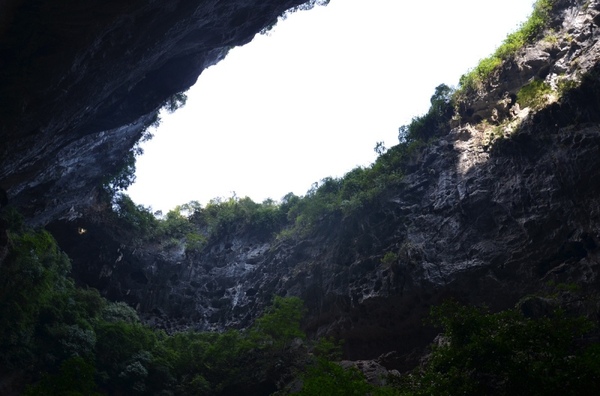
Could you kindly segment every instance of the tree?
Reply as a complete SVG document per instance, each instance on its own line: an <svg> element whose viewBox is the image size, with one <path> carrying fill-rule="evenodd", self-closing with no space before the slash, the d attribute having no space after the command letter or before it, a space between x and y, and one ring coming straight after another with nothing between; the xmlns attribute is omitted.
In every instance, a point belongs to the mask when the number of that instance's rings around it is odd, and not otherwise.
<svg viewBox="0 0 600 396"><path fill-rule="evenodd" d="M282 348L289 344L294 338L304 338L305 336L300 327L300 323L304 313L303 301L297 297L285 297L275 296L273 304L267 312L255 322L254 331L267 343L271 343L278 348Z"/></svg>
<svg viewBox="0 0 600 396"><path fill-rule="evenodd" d="M183 92L174 94L166 100L163 107L168 113L173 113L177 110L183 107L187 102L187 95Z"/></svg>
<svg viewBox="0 0 600 396"><path fill-rule="evenodd" d="M379 141L381 142L377 142L375 147L374 150L379 157L387 151L387 149L385 146L383 141Z"/></svg>
<svg viewBox="0 0 600 396"><path fill-rule="evenodd" d="M421 141L426 142L443 132L447 126L454 112L452 104L452 98L454 90L445 84L440 84L435 89L435 91L430 100L431 106L426 115L414 117L409 125L406 125L399 128L399 139L400 143L411 143L417 141Z"/></svg>
<svg viewBox="0 0 600 396"><path fill-rule="evenodd" d="M515 309L494 313L489 313L479 308L462 306L452 301L432 309L433 323L443 328L443 342L434 345L426 366L403 379L405 388L415 395L448 395L451 388L452 394L475 395L574 395L595 394L600 384L600 347L596 344L587 345L582 342L583 336L593 328L591 321L577 317L570 317L560 311L548 316L537 318L528 318Z"/></svg>

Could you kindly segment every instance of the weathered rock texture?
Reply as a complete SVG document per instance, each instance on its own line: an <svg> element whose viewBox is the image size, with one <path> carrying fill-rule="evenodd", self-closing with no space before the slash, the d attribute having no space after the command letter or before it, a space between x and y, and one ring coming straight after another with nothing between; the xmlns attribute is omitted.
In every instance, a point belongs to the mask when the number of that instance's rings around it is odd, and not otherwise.
<svg viewBox="0 0 600 396"><path fill-rule="evenodd" d="M230 48L248 43L258 31L272 23L285 10L304 2L300 0L267 1L249 0L182 0L164 1L144 0L122 1L118 0L49 2L40 0L27 1L9 0L0 3L0 170L0 188L6 190L12 203L18 206L32 224L43 224L59 216L71 216L92 202L97 187L105 175L113 173L123 166L123 160L157 110L169 97L190 87L204 69L222 59Z"/></svg>
<svg viewBox="0 0 600 396"><path fill-rule="evenodd" d="M155 247L135 248L124 245L102 223L85 220L55 223L50 227L75 261L78 278L101 288L110 299L124 300L137 307L148 321L172 330L187 328L216 329L247 326L269 303L274 294L302 296L309 310L305 328L314 334L328 334L344 339L348 358L371 359L392 350L378 362L390 369L408 368L419 356L413 352L432 340L435 332L422 324L431 306L450 296L466 302L487 304L495 310L510 307L526 294L538 290L549 281L581 283L586 291L599 287L600 199L600 90L596 39L578 33L596 21L598 2L591 2L585 9L580 2L561 1L553 25L559 35L566 31L583 41L577 41L579 58L587 60L576 65L581 86L566 93L560 100L535 113L526 108L514 115L514 120L500 127L506 136L491 142L489 136L490 126L465 124L453 129L413 157L404 170L405 176L400 188L389 189L371 205L350 216L333 215L323 219L309 235L279 239L272 236L240 232L213 241L200 253L188 254L181 248L158 251ZM572 52L563 50L551 59L537 50L543 41L522 51L514 62L507 62L497 78L526 83L528 77L540 74L532 69L546 68L545 78L552 78L557 65L565 65ZM515 93L520 85L511 83L501 95L493 90L472 101L476 104ZM381 258L391 251L398 259L384 266ZM76 234L77 226L90 230L82 236ZM526 77L520 65L532 65ZM577 75L573 69L566 70L569 76Z"/></svg>
<svg viewBox="0 0 600 396"><path fill-rule="evenodd" d="M552 26L560 38L549 50L542 41L523 50L514 62L507 62L486 91L470 99L461 124L415 155L406 166L401 186L387 189L373 203L350 216L334 215L323 218L309 234L281 239L242 231L212 241L199 253L188 253L176 244L172 249L136 245L99 216L52 222L49 228L74 261L74 274L79 282L99 287L108 298L130 302L150 322L174 331L185 328L210 329L247 326L269 304L274 294L302 296L309 310L305 327L313 334L328 334L344 339L347 358L371 359L390 351L377 362L389 369L404 369L419 357L413 352L433 339L434 331L421 323L432 305L451 295L466 302L486 303L496 310L514 305L519 298L550 281L580 283L585 290L597 290L599 285L600 201L600 90L597 39L599 2L559 0ZM292 3L239 1L139 2L109 8L105 2L76 7L66 14L43 3L15 6L13 31L3 29L1 89L3 114L1 182L10 195L36 223L51 219L73 206L75 213L93 194L93 186L112 165L110 161L129 149L146 118L170 95L189 86L203 67L218 60L229 46L242 43ZM541 111L514 111L512 124L498 125L505 138L490 140L490 128L473 122L500 114L493 124L510 116L497 110L498 101L508 98L512 107L518 88L535 76L552 81L560 76L582 80L581 85ZM382 258L391 251L398 259L383 265ZM41 20L34 24L20 23L32 15ZM54 48L65 40L70 44L59 52Z"/></svg>
<svg viewBox="0 0 600 396"><path fill-rule="evenodd" d="M496 122L510 116L517 99L517 93L525 85L535 79L544 80L554 88L565 82L579 79L581 75L596 65L599 59L598 40L600 36L600 6L596 1L586 2L567 0L557 0L554 5L548 29L540 40L533 45L528 46L516 57L505 62L492 78L486 82L479 92L473 94L462 104L461 114L463 121L478 122L485 120Z"/></svg>

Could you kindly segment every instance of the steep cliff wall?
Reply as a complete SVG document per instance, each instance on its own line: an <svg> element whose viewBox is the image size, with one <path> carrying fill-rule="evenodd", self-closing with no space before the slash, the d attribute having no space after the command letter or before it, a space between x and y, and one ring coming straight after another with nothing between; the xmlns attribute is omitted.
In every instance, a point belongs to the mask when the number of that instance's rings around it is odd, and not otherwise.
<svg viewBox="0 0 600 396"><path fill-rule="evenodd" d="M0 185L6 191L12 204L18 206L32 224L43 224L60 216L72 216L93 202L96 188L105 175L118 171L123 165L123 160L157 110L169 97L190 87L204 69L222 59L230 48L247 43L258 31L273 23L282 12L305 1L210 0L206 1L179 0L164 2L154 0L59 2L13 0L0 2Z"/></svg>
<svg viewBox="0 0 600 396"><path fill-rule="evenodd" d="M123 300L138 308L151 323L173 330L186 328L209 329L247 326L277 294L302 296L309 310L306 328L316 334L329 334L346 340L346 354L352 358L372 358L391 350L405 356L429 342L435 334L421 324L431 305L451 296L467 302L484 303L496 310L512 306L524 295L543 289L548 282L581 284L584 290L594 294L599 285L600 93L597 35L600 5L597 1L558 1L543 39L523 49L488 81L486 86L463 99L460 117L441 137L415 153L402 165L403 181L382 191L369 205L348 215L338 211L322 218L308 233L283 237L240 230L210 240L201 252L190 252L177 244L165 250L164 245L136 246L105 222L85 217L74 222L55 222L50 228L76 263L75 272L81 281L99 287L112 299ZM517 105L520 89L537 78L554 89L537 106ZM388 355L388 366L405 367L406 357L394 359ZM79 236L78 226L89 230Z"/></svg>

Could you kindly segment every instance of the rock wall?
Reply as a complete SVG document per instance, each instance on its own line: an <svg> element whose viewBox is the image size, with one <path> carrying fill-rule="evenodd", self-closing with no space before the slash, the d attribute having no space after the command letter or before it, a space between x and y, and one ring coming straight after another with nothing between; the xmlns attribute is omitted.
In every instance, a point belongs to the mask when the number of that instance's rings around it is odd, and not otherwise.
<svg viewBox="0 0 600 396"><path fill-rule="evenodd" d="M542 290L549 282L579 284L593 294L599 285L600 201L600 71L596 41L586 37L580 44L580 56L591 60L584 69L578 64L580 86L564 93L561 99L538 111L522 109L504 122L469 124L468 119L410 158L401 186L388 189L371 205L350 216L334 215L323 219L310 234L286 238L238 232L213 241L200 253L188 254L181 248L162 250L149 246L141 248L123 245L108 231L100 243L89 242L103 233L102 227L83 219L52 224L51 229L79 265L79 278L102 289L109 298L130 302L149 322L172 331L191 327L208 331L248 325L270 302L274 294L303 297L309 311L305 327L311 334L336 336L345 340L346 356L353 359L371 359L386 353L380 360L388 368L406 369L415 363L419 350L433 339L435 332L422 324L431 306L449 297L498 309L510 308L524 295ZM591 19L579 3L559 9L565 30L572 33L573 20L581 20L584 28ZM539 43L524 49L514 63L508 63L498 76L509 75L514 65L531 57ZM76 235L76 227L101 228L82 237ZM381 259L390 251L398 258L384 265ZM553 60L553 68L571 54L567 52ZM596 1L587 8L595 14ZM550 59L540 54L542 64Z"/></svg>
<svg viewBox="0 0 600 396"><path fill-rule="evenodd" d="M597 37L599 1L558 0L552 26L558 39L548 48L543 40L522 50L513 62L506 62L487 89L469 98L457 126L410 159L401 186L387 189L372 205L350 216L334 215L324 218L310 234L282 239L240 231L212 241L199 253L187 253L177 245L166 250L154 245L138 246L100 217L90 216L52 222L48 227L74 261L74 274L80 283L98 287L108 298L130 302L150 322L169 330L241 327L248 325L277 294L302 296L309 310L305 326L310 333L344 338L347 358L370 359L393 350L378 361L388 368L408 368L417 351L433 339L434 331L422 325L430 306L450 296L466 302L485 303L497 310L511 306L524 295L541 289L548 282L576 282L591 293L598 289L600 154L600 90ZM42 2L6 2L1 23L14 22L1 30L0 98L2 111L0 184L33 223L41 223L91 207L97 182L127 152L154 111L169 96L188 87L204 67L220 59L230 46L241 44L294 2L213 1L185 2L89 2L62 10ZM501 111L501 101L508 98L512 109L519 88L536 76L550 83L565 76L582 84L542 110ZM398 258L384 265L381 260L389 251Z"/></svg>
<svg viewBox="0 0 600 396"><path fill-rule="evenodd" d="M600 33L598 28L600 21L600 5L597 1L584 2L573 0L555 0L549 23L543 37L534 44L528 46L517 56L504 62L503 66L476 92L471 92L462 104L460 111L463 121L477 123L486 120L495 122L514 115L519 90L534 79L546 82L555 89L566 81L578 80L581 75L595 66L598 62L598 50L596 46Z"/></svg>
<svg viewBox="0 0 600 396"><path fill-rule="evenodd" d="M44 224L61 216L72 217L94 201L97 187L105 176L123 167L123 160L159 107L172 95L188 89L204 69L222 59L230 48L249 42L257 32L274 22L286 9L301 4L303 0L266 1L248 0L175 0L171 1L137 0L124 2L119 0L50 2L39 0L26 1L13 0L0 2L0 171L0 188L6 191L12 204L18 206L32 224Z"/></svg>

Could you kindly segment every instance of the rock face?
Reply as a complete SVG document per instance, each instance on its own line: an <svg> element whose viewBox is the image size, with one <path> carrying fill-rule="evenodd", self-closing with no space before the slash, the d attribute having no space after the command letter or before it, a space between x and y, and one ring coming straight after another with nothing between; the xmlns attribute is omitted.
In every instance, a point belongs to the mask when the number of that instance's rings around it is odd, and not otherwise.
<svg viewBox="0 0 600 396"><path fill-rule="evenodd" d="M247 326L268 305L274 294L301 296L309 311L305 326L313 334L330 335L344 339L346 356L352 359L373 359L388 352L379 362L389 369L406 369L419 357L415 350L433 340L434 331L422 325L430 307L448 297L501 309L513 306L522 296L538 290L549 282L575 282L592 291L599 286L600 200L600 86L598 61L586 61L587 69L578 64L581 86L564 94L560 100L537 112L524 109L500 126L462 124L414 155L404 170L402 185L386 190L372 205L346 217L338 213L322 219L311 234L284 238L241 231L211 241L200 253L186 253L183 248L129 247L104 224L83 219L53 223L50 228L76 263L77 278L104 291L109 298L130 302L150 322L173 331L189 327L207 330ZM587 15L579 3L557 8L563 27L569 31L577 19L585 28L598 3L592 2ZM524 49L513 63L507 63L498 76L510 76L518 63L548 64L549 58L537 50L540 43ZM582 59L598 59L597 43L588 37L578 50ZM568 53L554 58L551 68L564 63ZM490 142L490 128L500 128L501 136ZM77 227L89 228L87 235L77 236ZM394 261L382 261L385 253L393 253Z"/></svg>
<svg viewBox="0 0 600 396"><path fill-rule="evenodd" d="M72 216L92 202L96 188L105 176L120 170L126 155L167 98L190 87L204 69L222 59L230 48L247 43L256 33L276 20L286 9L301 4L303 0L266 1L248 0L177 0L165 2L151 0L62 2L8 0L0 5L0 186L33 224L43 224L60 216Z"/></svg>
<svg viewBox="0 0 600 396"><path fill-rule="evenodd" d="M480 90L469 97L463 104L461 114L463 121L474 123L484 120L497 121L510 115L517 100L518 90L535 79L545 81L554 88L560 87L564 82L578 79L580 75L595 66L599 61L598 50L596 46L600 33L598 26L600 22L600 5L596 2L583 2L567 0L555 0L547 32L543 38L533 45L528 46L516 57L505 62L502 68Z"/></svg>
<svg viewBox="0 0 600 396"><path fill-rule="evenodd" d="M472 303L485 303L494 309L506 309L527 293L536 291L548 281L583 283L592 289L598 287L598 258L600 200L600 130L594 122L577 127L549 124L542 120L546 113L539 113L514 135L487 153L478 142L484 133L469 127L457 129L415 158L415 168L400 187L354 218L329 218L310 236L279 241L268 237L258 238L242 233L214 242L197 255L186 255L183 249L167 251L121 247L118 239L98 244L87 240L101 234L90 223L86 236L76 236L77 223L56 223L51 229L76 263L79 278L104 290L110 299L124 300L137 307L150 322L175 331L190 327L207 330L247 326L269 303L273 294L301 296L309 309L307 329L315 333L343 337L348 358L370 359L395 349L401 356L389 368L407 368L400 363L416 347L425 345L435 334L421 324L431 306L450 296ZM393 252L399 258L387 266L381 263L385 252ZM101 246L101 251L90 250L90 246Z"/></svg>
<svg viewBox="0 0 600 396"><path fill-rule="evenodd" d="M557 0L552 25L559 39L548 49L543 41L522 50L513 62L506 62L486 91L469 98L461 123L412 157L403 170L403 182L379 195L373 204L345 217L341 213L322 218L310 234L283 238L241 230L210 241L200 253L187 252L177 244L167 250L154 245L138 246L100 216L54 221L48 227L74 262L74 274L80 283L98 287L110 299L126 301L138 309L147 321L170 330L244 327L259 315L275 294L303 297L309 312L304 327L313 334L343 338L348 359L373 359L385 353L377 362L389 369L408 369L419 356L414 352L431 341L436 333L422 324L431 306L448 297L501 309L512 306L525 294L536 291L549 281L580 283L586 291L599 289L600 199L600 70L596 35L584 33L586 28L598 29L600 2ZM15 115L1 130L6 139L1 179L5 189L37 222L57 217L67 207L85 206L92 180L105 172L104 156L122 154L162 100L194 80L201 67L218 60L229 45L242 41L284 9L264 1L257 6L240 0L205 2L190 9L184 1L160 5L150 2L130 13L128 6L116 16L107 16L97 42L91 39L69 58L81 60L64 67L43 86L55 95L50 103L33 100L38 85L22 86L23 93L8 105L23 118L37 102L36 116L19 121ZM560 99L541 110L520 109L512 114L499 110L499 100L508 98L512 108L519 88L536 76L551 83L559 78L576 78L580 86L564 92ZM98 69L92 62L115 56L111 45L131 41L132 56L119 49L118 62ZM170 23L154 32L145 21L157 13ZM71 105L92 93L99 94L84 107ZM80 186L76 183L79 172L90 172ZM138 34L154 37L140 46ZM71 106L57 107L55 99ZM389 252L394 260L381 260ZM59 32L72 26L55 27ZM111 81L114 72L121 80ZM489 124L475 122L487 118ZM15 66L11 73L22 73Z"/></svg>

